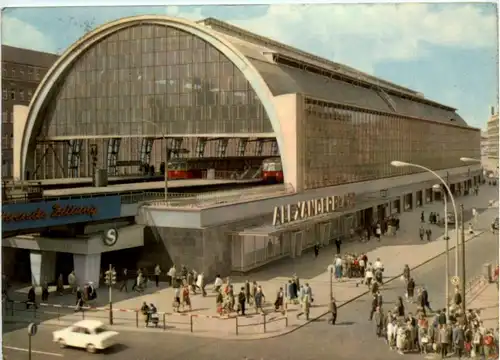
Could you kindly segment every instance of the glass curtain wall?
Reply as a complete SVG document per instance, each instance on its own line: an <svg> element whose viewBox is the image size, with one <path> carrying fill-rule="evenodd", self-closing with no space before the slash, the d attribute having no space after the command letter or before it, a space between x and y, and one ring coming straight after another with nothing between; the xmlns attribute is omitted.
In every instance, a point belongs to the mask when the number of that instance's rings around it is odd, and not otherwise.
<svg viewBox="0 0 500 360"><path fill-rule="evenodd" d="M135 160L139 159L140 137L166 134L273 133L271 124L259 99L242 73L231 63L229 59L208 43L201 39L172 27L156 25L140 25L121 30L111 35L93 46L75 62L65 78L58 84L44 117L40 138L56 137L60 139L82 136L101 136L132 137L123 143L118 160ZM164 159L166 144L159 146L160 140L155 144L151 157L153 162ZM155 122L159 127L145 122L144 120ZM104 153L105 147L98 151Z"/></svg>
<svg viewBox="0 0 500 360"><path fill-rule="evenodd" d="M308 189L411 174L419 171L412 168L395 168L390 165L392 159L417 163L437 170L464 166L459 157L479 158L480 154L480 131L434 122L424 121L393 115L357 110L306 99L304 136L305 142L304 187Z"/></svg>

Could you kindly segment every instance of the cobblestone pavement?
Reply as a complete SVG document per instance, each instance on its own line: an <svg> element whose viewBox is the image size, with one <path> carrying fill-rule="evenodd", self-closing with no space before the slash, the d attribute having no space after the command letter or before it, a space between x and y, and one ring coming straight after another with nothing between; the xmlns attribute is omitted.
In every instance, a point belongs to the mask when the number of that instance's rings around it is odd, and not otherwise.
<svg viewBox="0 0 500 360"><path fill-rule="evenodd" d="M374 360L392 360L401 359L401 355L388 349L386 344L376 338L372 324L367 320L370 303L369 296L364 296L346 305L339 308L338 322L336 326L329 325L325 316L291 333L276 338L244 341L190 337L168 332L147 332L141 333L121 331L120 345L102 354L88 355L82 351L69 349L60 349L51 342L51 332L58 327L42 324L39 328L39 333L33 338L34 360L53 360L60 357L76 360L156 360L160 359L171 360L286 360L293 359L320 360L333 358L337 360L369 359ZM425 284L432 306L436 308L444 307L445 256L441 256L413 271L412 275L416 280L418 285ZM480 274L483 263L497 261L498 247L497 236L490 233L484 233L473 241L467 243L467 280L474 279ZM26 328L5 334L3 340L4 351L7 360L26 358L27 340ZM397 279L383 287L384 306L387 311L395 305L396 298L404 293L403 284ZM417 354L407 354L403 358L415 360L424 358ZM415 311L415 305L406 305L406 311ZM454 253L449 260L454 261Z"/></svg>
<svg viewBox="0 0 500 360"><path fill-rule="evenodd" d="M189 334L192 327L194 335L223 337L227 338L268 337L277 335L304 325L306 320L296 320L297 308L293 306L289 307L287 328L283 315L271 311L277 289L284 285L292 274L297 274L303 283L307 282L311 285L315 301L311 311L311 319L326 313L330 290L330 275L326 270L333 259L334 249L327 247L322 249L319 256L316 260L310 252L297 259L288 259L266 267L245 277L231 277L234 287L237 292L245 279L256 281L263 286L267 304L266 309L270 314L265 319L266 323L264 332L264 316L252 314L238 319L238 335L236 335L236 319L221 320L208 318L215 316L215 298L211 285L207 286L208 295L205 299L198 295L192 297L193 310L190 314L198 315L198 317L167 315L165 319L169 330ZM342 248L342 252L366 252L370 261L374 261L377 257L381 258L385 266L384 277L388 279L399 276L405 263L413 268L444 252L443 227L425 224L433 230L433 242L421 242L418 237L418 229L420 225L420 211L424 211L427 216L430 211L442 212L443 203L434 203L414 211L401 214L401 229L395 237L383 237L379 243L373 239L367 243L353 242L345 244ZM119 300L129 295L114 290L114 309L138 309L144 301L155 304L161 312L172 312L173 289L163 288L158 290L149 288L147 294ZM487 209L488 202L496 193L496 188L483 186L478 196L468 196L456 199L458 204L463 202L466 209L466 218L470 217L471 209L474 205L481 214L479 218L476 235L489 227L490 222L498 212L497 208ZM333 292L338 304L341 305L363 294L367 289L363 286L356 286L359 280L354 279L341 282L334 281ZM135 328L137 319L135 312L123 312L115 311L115 326ZM72 311L53 309L51 313L37 314L41 321L56 317L61 318L63 323L72 322L81 317L81 314L60 316ZM51 301L60 303L73 304L75 299L70 296L52 296ZM106 320L108 316L106 312L90 312L84 315ZM108 295L101 288L97 305L103 305ZM455 245L455 233L453 229L450 233L450 245Z"/></svg>

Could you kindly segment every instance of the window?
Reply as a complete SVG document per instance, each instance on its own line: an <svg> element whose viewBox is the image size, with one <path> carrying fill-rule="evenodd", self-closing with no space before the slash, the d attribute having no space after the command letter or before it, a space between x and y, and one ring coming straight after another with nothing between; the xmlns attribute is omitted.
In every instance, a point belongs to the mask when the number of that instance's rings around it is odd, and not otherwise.
<svg viewBox="0 0 500 360"><path fill-rule="evenodd" d="M33 72L32 68L28 68L28 79L31 80L32 80L32 76Z"/></svg>
<svg viewBox="0 0 500 360"><path fill-rule="evenodd" d="M22 79L24 76L24 68L20 68L19 70L19 74Z"/></svg>
<svg viewBox="0 0 500 360"><path fill-rule="evenodd" d="M35 69L35 80L40 80L40 71L39 69Z"/></svg>
<svg viewBox="0 0 500 360"><path fill-rule="evenodd" d="M3 88L2 93L3 91L3 100L7 100L8 98L8 96L7 89Z"/></svg>
<svg viewBox="0 0 500 360"><path fill-rule="evenodd" d="M11 89L10 92L10 94L11 100L15 100L16 98L16 93L15 89Z"/></svg>
<svg viewBox="0 0 500 360"><path fill-rule="evenodd" d="M24 90L20 90L19 92L20 100L24 100Z"/></svg>
<svg viewBox="0 0 500 360"><path fill-rule="evenodd" d="M7 77L7 70L4 66L2 69L2 75L3 77Z"/></svg>
<svg viewBox="0 0 500 360"><path fill-rule="evenodd" d="M16 72L15 68L12 68L11 71L12 77L15 78L16 76Z"/></svg>
<svg viewBox="0 0 500 360"><path fill-rule="evenodd" d="M28 90L27 96L28 94L28 100L30 101L32 97L32 94L33 96L32 90Z"/></svg>

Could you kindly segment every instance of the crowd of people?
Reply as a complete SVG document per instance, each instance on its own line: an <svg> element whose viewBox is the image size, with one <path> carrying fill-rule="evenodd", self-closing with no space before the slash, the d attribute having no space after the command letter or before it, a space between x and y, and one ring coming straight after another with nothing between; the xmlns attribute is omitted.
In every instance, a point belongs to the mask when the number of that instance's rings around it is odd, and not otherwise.
<svg viewBox="0 0 500 360"><path fill-rule="evenodd" d="M422 286L418 288L416 300L414 296L415 280L410 276L410 268L406 264L401 280L405 282L406 287L405 300L400 295L394 307L386 312L384 309L380 289L371 284L372 299L369 318L374 324L376 336L386 341L391 350L395 350L402 354L417 352L424 354L437 353L443 358L454 353L458 358L467 357L478 357L482 356L486 359L497 358L498 352L498 328L494 330L485 328L480 318L480 311L470 309L466 314L462 314L461 305L463 300L459 288L456 288L452 304L449 309L449 316L446 308L435 311L431 309L427 290ZM416 304L416 310L414 314L406 309L411 304Z"/></svg>

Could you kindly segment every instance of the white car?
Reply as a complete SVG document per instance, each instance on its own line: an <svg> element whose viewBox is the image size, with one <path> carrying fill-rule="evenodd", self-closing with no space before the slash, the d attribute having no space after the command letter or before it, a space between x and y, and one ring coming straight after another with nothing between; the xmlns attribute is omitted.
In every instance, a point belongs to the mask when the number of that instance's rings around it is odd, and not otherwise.
<svg viewBox="0 0 500 360"><path fill-rule="evenodd" d="M58 343L62 347L73 347L86 349L89 353L94 353L98 350L103 350L116 344L117 337L119 333L115 331L108 330L102 322L95 320L82 320L69 327L53 332L53 341Z"/></svg>

